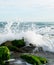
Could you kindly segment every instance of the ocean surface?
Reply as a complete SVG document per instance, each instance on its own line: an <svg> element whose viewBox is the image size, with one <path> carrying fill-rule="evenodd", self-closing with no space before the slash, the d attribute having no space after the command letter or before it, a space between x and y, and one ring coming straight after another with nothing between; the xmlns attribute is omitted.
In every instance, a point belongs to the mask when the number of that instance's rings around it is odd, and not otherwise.
<svg viewBox="0 0 54 65"><path fill-rule="evenodd" d="M24 37L26 44L26 45L30 45L28 44L31 43L37 46L44 47L42 48L46 51L54 52L54 22L0 22L0 44L1 44L6 41L17 39L20 39Z"/></svg>

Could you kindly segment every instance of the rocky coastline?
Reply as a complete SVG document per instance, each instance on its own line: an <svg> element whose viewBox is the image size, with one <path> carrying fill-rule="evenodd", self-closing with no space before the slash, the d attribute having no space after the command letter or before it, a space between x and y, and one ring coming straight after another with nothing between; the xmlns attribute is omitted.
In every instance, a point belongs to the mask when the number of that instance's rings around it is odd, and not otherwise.
<svg viewBox="0 0 54 65"><path fill-rule="evenodd" d="M13 41L7 41L1 44L0 47L5 46L10 50L10 54L11 54L10 59L12 59L12 60L6 61L6 63L8 63L9 65L23 65L24 64L24 65L27 65L26 63L28 63L28 62L25 62L25 60L24 60L20 57L23 54L31 55L31 57L30 58L32 58L33 60L32 55L36 56L45 57L47 59L47 58L50 58L50 57L53 58L54 53L52 53L47 51L44 51L42 47L36 47L30 43L29 46L26 46L26 43L24 42L24 39L21 39L21 40L13 40ZM30 62L32 65L36 65L36 64L33 64ZM34 52L34 49L36 48L35 52ZM38 65L41 65L38 63ZM21 63L18 62L21 62ZM20 64L23 63L23 64ZM29 58L29 56L28 57ZM36 60L35 60L36 61ZM48 61L47 61L48 62ZM45 64L46 64L46 63ZM29 65L29 64L28 65Z"/></svg>

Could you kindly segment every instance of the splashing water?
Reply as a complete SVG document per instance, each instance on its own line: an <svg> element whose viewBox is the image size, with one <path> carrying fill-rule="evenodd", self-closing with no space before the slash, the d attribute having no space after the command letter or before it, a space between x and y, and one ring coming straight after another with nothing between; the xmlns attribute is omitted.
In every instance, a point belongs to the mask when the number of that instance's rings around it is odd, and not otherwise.
<svg viewBox="0 0 54 65"><path fill-rule="evenodd" d="M1 44L6 41L8 40L21 39L23 36L26 42L26 45L29 45L31 43L36 46L40 46L44 48L43 49L46 51L49 51L54 52L53 48L54 50L54 23L50 23L46 24L48 23L44 23L30 22L10 22L12 23L6 22L0 22L0 44Z"/></svg>

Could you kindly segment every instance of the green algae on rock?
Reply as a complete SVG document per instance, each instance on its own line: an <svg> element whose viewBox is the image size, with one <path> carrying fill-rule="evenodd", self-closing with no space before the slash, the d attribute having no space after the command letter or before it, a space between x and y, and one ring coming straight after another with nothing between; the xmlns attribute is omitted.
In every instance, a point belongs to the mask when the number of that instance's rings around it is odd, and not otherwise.
<svg viewBox="0 0 54 65"><path fill-rule="evenodd" d="M0 64L3 64L5 60L9 60L10 58L10 53L9 49L5 46L1 46L0 49Z"/></svg>
<svg viewBox="0 0 54 65"><path fill-rule="evenodd" d="M1 44L0 46L7 46L10 51L23 52L25 51L22 49L21 48L25 46L26 46L26 44L24 40L25 39L19 39L19 40L7 41Z"/></svg>
<svg viewBox="0 0 54 65"><path fill-rule="evenodd" d="M32 55L37 58L41 61L42 64L46 64L47 63L47 59L39 56L36 56Z"/></svg>
<svg viewBox="0 0 54 65"><path fill-rule="evenodd" d="M20 57L29 63L35 65L39 65L47 63L47 59L45 58L40 57L38 56L26 54L21 55Z"/></svg>
<svg viewBox="0 0 54 65"><path fill-rule="evenodd" d="M20 48L24 46L25 46L25 44L24 39L19 39L21 40L14 40L12 41L12 45L17 47Z"/></svg>

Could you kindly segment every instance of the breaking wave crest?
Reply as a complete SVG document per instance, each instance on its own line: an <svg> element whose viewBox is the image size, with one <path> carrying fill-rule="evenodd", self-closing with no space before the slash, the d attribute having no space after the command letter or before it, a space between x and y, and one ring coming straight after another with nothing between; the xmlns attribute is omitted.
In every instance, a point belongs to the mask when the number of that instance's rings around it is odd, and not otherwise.
<svg viewBox="0 0 54 65"><path fill-rule="evenodd" d="M44 47L42 48L46 51L54 52L54 26L51 24L52 25L48 24L49 25L45 24L41 24L41 25L34 22L30 22L24 23L26 22L19 22L21 23L16 22L12 23L14 22L9 23L5 22L0 22L0 44L1 44L6 41L17 39L20 39L24 37L26 44L27 45L31 44L30 43L34 45L40 47L38 46Z"/></svg>

